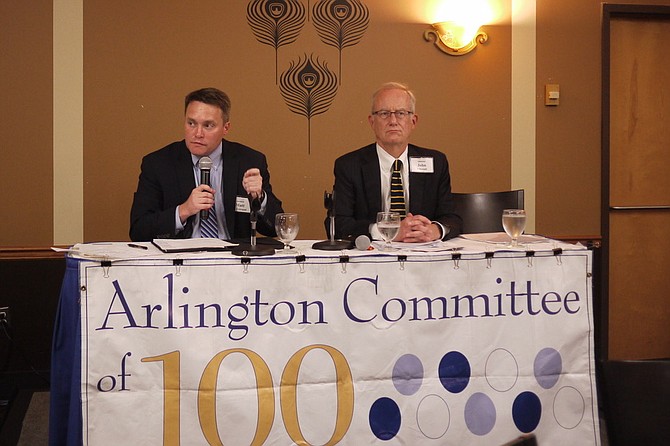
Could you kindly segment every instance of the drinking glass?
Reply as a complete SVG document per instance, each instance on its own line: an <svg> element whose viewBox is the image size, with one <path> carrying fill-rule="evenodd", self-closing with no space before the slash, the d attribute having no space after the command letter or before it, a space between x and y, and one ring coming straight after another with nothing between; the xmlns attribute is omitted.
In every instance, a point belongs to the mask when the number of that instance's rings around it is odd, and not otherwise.
<svg viewBox="0 0 670 446"><path fill-rule="evenodd" d="M275 227L278 239L284 244L283 252L294 252L296 251L291 249L290 244L297 236L299 231L299 219L297 213L278 213L275 218Z"/></svg>
<svg viewBox="0 0 670 446"><path fill-rule="evenodd" d="M401 218L399 213L395 212L378 212L376 221L378 229L385 243L383 249L384 250L389 251L393 250L391 246L391 242L397 235L399 231Z"/></svg>
<svg viewBox="0 0 670 446"><path fill-rule="evenodd" d="M518 247L519 245L518 240L525 230L526 222L526 215L525 210L519 209L507 209L503 211L502 218L502 222L504 230L511 239L510 247Z"/></svg>

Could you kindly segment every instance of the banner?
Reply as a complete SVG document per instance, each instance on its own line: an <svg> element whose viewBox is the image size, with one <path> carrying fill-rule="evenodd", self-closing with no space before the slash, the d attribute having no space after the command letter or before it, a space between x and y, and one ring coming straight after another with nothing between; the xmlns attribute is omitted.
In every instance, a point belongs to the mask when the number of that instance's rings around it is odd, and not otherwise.
<svg viewBox="0 0 670 446"><path fill-rule="evenodd" d="M104 266L88 261L81 265L83 438L85 444L228 445L377 445L485 445L500 444L533 431L541 444L599 444L599 435L593 349L590 251L580 251L527 258L522 252L494 258L411 257L400 261L394 257L353 258L346 264L334 259L255 259L244 265L239 259L193 260L178 266L166 261L127 261Z"/></svg>

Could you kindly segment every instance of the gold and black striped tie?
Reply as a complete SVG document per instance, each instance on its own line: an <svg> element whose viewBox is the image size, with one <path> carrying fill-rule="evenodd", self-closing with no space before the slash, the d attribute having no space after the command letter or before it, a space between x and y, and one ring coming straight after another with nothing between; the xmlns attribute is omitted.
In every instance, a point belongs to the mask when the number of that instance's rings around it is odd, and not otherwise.
<svg viewBox="0 0 670 446"><path fill-rule="evenodd" d="M406 211L405 196L401 172L402 172L402 161L396 159L393 164L392 169L390 187L390 211L399 213L402 219L406 216Z"/></svg>

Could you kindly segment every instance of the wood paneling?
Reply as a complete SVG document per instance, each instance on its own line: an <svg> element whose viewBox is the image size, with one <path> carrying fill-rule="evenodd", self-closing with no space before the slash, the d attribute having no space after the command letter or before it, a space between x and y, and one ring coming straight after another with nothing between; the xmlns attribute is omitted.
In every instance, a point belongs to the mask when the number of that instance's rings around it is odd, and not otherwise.
<svg viewBox="0 0 670 446"><path fill-rule="evenodd" d="M670 296L667 291L670 286L670 279L667 274L670 257L670 148L670 128L667 124L670 114L667 99L670 94L670 74L667 69L667 61L661 56L667 53L665 38L670 31L670 7L651 16L652 8L645 15L631 8L628 12L620 11L609 20L609 77L605 85L609 85L609 106L608 137L605 155L609 170L605 188L608 192L608 232L605 240L608 246L609 357L613 359L642 359L670 357ZM630 207L665 206L665 210L634 210Z"/></svg>
<svg viewBox="0 0 670 446"><path fill-rule="evenodd" d="M0 246L47 245L53 242L52 131L52 1L20 2L1 1L0 6L0 112L0 204Z"/></svg>

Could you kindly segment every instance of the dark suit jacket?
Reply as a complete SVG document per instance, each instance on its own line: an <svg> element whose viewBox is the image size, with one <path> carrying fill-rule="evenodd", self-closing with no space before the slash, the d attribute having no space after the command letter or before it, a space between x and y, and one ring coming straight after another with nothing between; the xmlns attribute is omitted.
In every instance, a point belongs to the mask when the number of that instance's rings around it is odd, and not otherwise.
<svg viewBox="0 0 670 446"><path fill-rule="evenodd" d="M130 238L134 241L149 241L155 238L188 238L192 235L195 215L188 218L183 231L176 233L175 226L175 208L186 200L196 186L191 155L183 139L147 155L142 160L141 171L131 210L130 227ZM250 168L258 168L263 178L263 188L267 197L266 210L264 215L258 215L257 231L268 236L275 236L274 219L276 214L282 212L281 202L273 193L266 158L263 154L239 143L223 140L222 152L223 176L221 181L227 228L231 238L250 238L250 214L235 212L236 196L247 196L242 184L243 174Z"/></svg>
<svg viewBox="0 0 670 446"><path fill-rule="evenodd" d="M335 177L334 193L335 207L335 237L340 238L354 237L364 234L369 235L369 225L376 222L376 214L383 209L381 193L381 183L378 158L375 143L342 156L335 161L334 173ZM462 220L454 211L454 205L451 195L449 167L446 156L441 152L416 146L409 144L408 157L433 157L434 173L423 173L409 172L410 200L409 212L416 215L422 215L433 221L437 221L451 229L444 239L455 237L461 233ZM327 218L326 223L327 234L329 222Z"/></svg>

